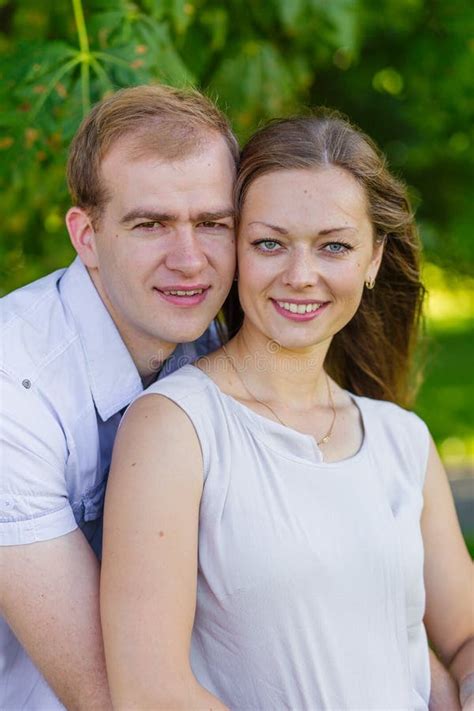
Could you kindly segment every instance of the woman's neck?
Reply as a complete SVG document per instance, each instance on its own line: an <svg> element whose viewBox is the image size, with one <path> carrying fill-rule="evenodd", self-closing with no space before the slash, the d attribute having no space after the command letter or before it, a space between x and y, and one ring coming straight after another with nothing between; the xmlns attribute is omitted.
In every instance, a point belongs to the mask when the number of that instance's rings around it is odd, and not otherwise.
<svg viewBox="0 0 474 711"><path fill-rule="evenodd" d="M327 398L327 384L323 366L331 340L305 348L293 349L285 348L264 336L260 331L256 331L244 323L243 327L226 347L226 351L238 370L238 375L244 386L252 392L258 390L258 396L270 401L277 402L292 403L295 408L303 410L311 408L317 403L325 402Z"/></svg>

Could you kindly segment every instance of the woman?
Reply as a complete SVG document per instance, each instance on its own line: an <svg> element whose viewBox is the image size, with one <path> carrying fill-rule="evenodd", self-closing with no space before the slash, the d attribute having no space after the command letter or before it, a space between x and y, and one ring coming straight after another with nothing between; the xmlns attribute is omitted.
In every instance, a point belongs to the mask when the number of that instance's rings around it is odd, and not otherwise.
<svg viewBox="0 0 474 711"><path fill-rule="evenodd" d="M236 336L218 352L154 385L130 409L118 434L106 506L102 599L105 648L112 695L116 708L191 709L428 709L429 690L428 649L425 630L459 683L465 709L473 707L469 686L473 648L470 609L471 565L459 530L446 478L423 421L395 404L410 402L410 363L417 332L423 290L418 275L418 243L404 188L389 174L372 142L337 116L323 115L275 122L258 132L244 149L236 190L239 213L238 286L244 321Z"/></svg>

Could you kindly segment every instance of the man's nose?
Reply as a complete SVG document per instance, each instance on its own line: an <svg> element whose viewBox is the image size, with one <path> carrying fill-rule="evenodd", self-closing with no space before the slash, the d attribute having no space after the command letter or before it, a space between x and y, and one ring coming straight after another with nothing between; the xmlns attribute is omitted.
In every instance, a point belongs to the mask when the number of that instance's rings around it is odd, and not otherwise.
<svg viewBox="0 0 474 711"><path fill-rule="evenodd" d="M319 274L315 257L311 254L309 250L296 250L290 256L283 277L284 283L296 290L300 290L313 285L319 280Z"/></svg>
<svg viewBox="0 0 474 711"><path fill-rule="evenodd" d="M196 235L192 225L184 226L178 228L173 236L174 242L173 246L167 254L166 265L171 271L178 271L187 276L193 276L203 270L208 265L208 260L198 236Z"/></svg>

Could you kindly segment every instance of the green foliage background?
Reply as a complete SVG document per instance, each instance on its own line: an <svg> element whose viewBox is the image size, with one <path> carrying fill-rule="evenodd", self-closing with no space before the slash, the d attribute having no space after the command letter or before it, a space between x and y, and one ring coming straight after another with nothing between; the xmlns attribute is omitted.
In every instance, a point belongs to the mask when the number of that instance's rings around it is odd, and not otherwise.
<svg viewBox="0 0 474 711"><path fill-rule="evenodd" d="M0 253L1 293L65 264L72 255L63 225L63 214L68 205L64 168L67 146L81 118L91 104L117 87L144 82L160 81L178 85L192 83L211 93L229 113L242 140L266 118L298 111L302 106L331 105L343 111L378 141L389 157L392 167L408 181L418 213L426 247L430 257L466 270L473 261L470 227L474 222L474 203L467 189L473 178L473 88L474 66L473 9L468 0L435 1L431 0L214 0L42 0L0 0L0 73L1 79L0 208L3 219Z"/></svg>
<svg viewBox="0 0 474 711"><path fill-rule="evenodd" d="M407 181L417 212L428 259L441 265L449 276L440 297L451 287L455 274L467 273L474 263L471 230L474 220L474 201L471 196L474 174L474 5L466 0L226 0L41 0L0 0L0 211L3 219L0 243L0 295L68 263L73 255L62 220L68 201L64 172L68 143L90 105L119 86L158 81L179 85L193 84L210 93L229 114L242 141L267 118L292 113L316 105L330 105L346 113L382 146L394 171ZM470 373L467 333L466 285L461 290L464 300L455 304L455 330L446 318L436 332L436 360L418 406L439 439L472 444L473 409L466 407L466 374Z"/></svg>

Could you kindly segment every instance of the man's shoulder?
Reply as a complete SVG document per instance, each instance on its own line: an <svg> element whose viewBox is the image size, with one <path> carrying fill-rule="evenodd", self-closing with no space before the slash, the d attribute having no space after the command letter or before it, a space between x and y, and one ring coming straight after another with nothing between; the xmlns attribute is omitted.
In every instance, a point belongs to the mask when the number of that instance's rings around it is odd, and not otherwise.
<svg viewBox="0 0 474 711"><path fill-rule="evenodd" d="M67 268L62 268L48 274L36 280L14 290L0 298L0 328L4 329L13 323L19 315L27 314L36 308L41 308L43 303L58 296L58 282L67 270Z"/></svg>
<svg viewBox="0 0 474 711"><path fill-rule="evenodd" d="M44 368L53 363L77 338L77 334L74 323L61 298L59 287L60 280L67 270L61 269L14 291L0 299L0 339L2 343L0 354L0 369L12 376L23 376L31 380L36 378Z"/></svg>

